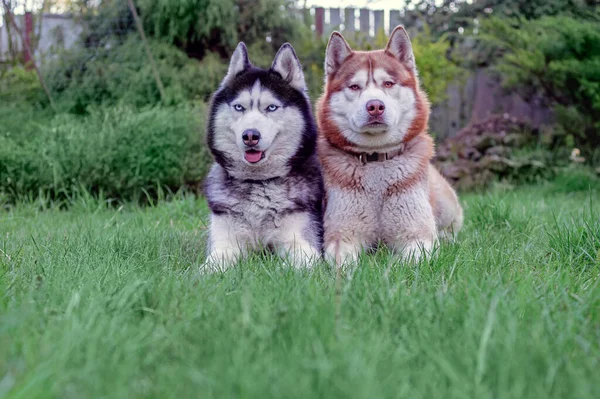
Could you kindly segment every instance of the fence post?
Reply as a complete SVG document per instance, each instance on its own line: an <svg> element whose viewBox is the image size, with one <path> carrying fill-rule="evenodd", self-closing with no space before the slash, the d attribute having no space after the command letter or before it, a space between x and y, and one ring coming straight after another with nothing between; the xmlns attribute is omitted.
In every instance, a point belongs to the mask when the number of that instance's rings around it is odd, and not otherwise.
<svg viewBox="0 0 600 399"><path fill-rule="evenodd" d="M316 7L315 10L315 27L316 35L319 39L323 36L324 30L324 8L322 7Z"/></svg>
<svg viewBox="0 0 600 399"><path fill-rule="evenodd" d="M330 34L333 30L340 30L340 26L342 22L341 13L340 8L331 8L330 11L330 21L328 27L328 32L326 33Z"/></svg>
<svg viewBox="0 0 600 399"><path fill-rule="evenodd" d="M361 8L360 11L359 21L360 25L360 32L362 33L366 33L368 36L370 33L370 10L366 8Z"/></svg>
<svg viewBox="0 0 600 399"><path fill-rule="evenodd" d="M27 48L31 48L31 37L33 33L33 21L32 14L30 11L26 11L24 16L24 20L25 32L24 31L25 38L25 42L23 51L24 53L24 58L25 64L27 69L31 69L32 67L30 63L33 61L29 52L24 49Z"/></svg>
<svg viewBox="0 0 600 399"><path fill-rule="evenodd" d="M134 4L132 0L127 0L129 7L131 11L136 24L137 29L142 41L146 51L148 59L150 63L157 86L158 87L163 104L166 104L166 95L163 84L160 77L157 66L146 38L143 28L142 23L140 19Z"/></svg>
<svg viewBox="0 0 600 399"><path fill-rule="evenodd" d="M384 11L382 10L375 10L374 13L374 35L377 36L380 30L384 29Z"/></svg>
<svg viewBox="0 0 600 399"><path fill-rule="evenodd" d="M344 31L349 32L354 32L355 30L355 9L353 8L346 8L345 11L344 16L345 14L344 23Z"/></svg>
<svg viewBox="0 0 600 399"><path fill-rule="evenodd" d="M390 17L389 34L390 32L390 35L394 28L401 24L401 20L400 11L398 10L390 10L390 14L389 12Z"/></svg>

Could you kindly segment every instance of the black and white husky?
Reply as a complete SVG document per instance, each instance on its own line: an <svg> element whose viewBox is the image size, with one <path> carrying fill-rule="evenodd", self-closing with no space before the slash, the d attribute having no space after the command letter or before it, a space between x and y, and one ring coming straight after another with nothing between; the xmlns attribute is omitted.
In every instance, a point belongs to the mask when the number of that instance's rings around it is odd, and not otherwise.
<svg viewBox="0 0 600 399"><path fill-rule="evenodd" d="M212 99L207 130L207 141L215 162L205 182L205 194L211 211L210 232L205 266L211 270L224 270L252 250L267 248L288 260L295 267L309 267L320 258L322 249L322 201L324 190L320 165L316 155L317 132L306 91L306 87L300 63L291 45L285 43L277 53L270 69L266 70L255 67L250 63L245 45L240 43L232 56L227 75Z"/></svg>

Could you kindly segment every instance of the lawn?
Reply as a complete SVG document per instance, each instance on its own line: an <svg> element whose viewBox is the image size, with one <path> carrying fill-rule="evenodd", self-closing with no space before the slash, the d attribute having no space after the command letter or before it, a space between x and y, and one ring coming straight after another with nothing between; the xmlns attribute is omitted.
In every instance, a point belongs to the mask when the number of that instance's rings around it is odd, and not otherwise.
<svg viewBox="0 0 600 399"><path fill-rule="evenodd" d="M134 205L109 206L85 196L73 201L67 212L40 201L0 210L0 398L107 398L156 397L222 398L226 397L279 398L600 398L600 189L573 178L560 181L515 189L497 187L484 194L463 195L467 223L456 244L443 246L434 259L420 264L392 264L384 250L364 257L358 267L343 273L336 291L336 273L323 265L312 271L293 272L274 259L254 258L223 274L199 276L195 268L203 257L207 208L203 201L186 196L142 208Z"/></svg>

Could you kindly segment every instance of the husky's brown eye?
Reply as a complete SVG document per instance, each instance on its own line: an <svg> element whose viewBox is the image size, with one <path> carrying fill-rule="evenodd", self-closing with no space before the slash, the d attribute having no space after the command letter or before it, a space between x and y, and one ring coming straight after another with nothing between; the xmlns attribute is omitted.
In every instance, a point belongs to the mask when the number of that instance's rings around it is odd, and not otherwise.
<svg viewBox="0 0 600 399"><path fill-rule="evenodd" d="M361 88L356 84L352 84L354 85L350 85L349 88L354 91L358 90Z"/></svg>
<svg viewBox="0 0 600 399"><path fill-rule="evenodd" d="M386 88L390 88L394 86L394 82L390 81L386 81L384 84L384 85Z"/></svg>

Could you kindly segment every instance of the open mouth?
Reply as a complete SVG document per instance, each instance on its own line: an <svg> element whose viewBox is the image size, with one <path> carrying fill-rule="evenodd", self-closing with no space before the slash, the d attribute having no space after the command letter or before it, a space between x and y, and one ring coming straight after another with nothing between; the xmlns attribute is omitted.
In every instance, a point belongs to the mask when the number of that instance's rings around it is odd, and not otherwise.
<svg viewBox="0 0 600 399"><path fill-rule="evenodd" d="M257 163L263 159L264 159L265 155L264 151L260 151L251 149L252 150L249 150L245 151L244 157L246 161L252 164Z"/></svg>

